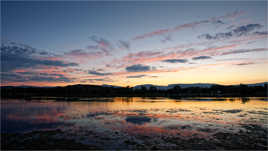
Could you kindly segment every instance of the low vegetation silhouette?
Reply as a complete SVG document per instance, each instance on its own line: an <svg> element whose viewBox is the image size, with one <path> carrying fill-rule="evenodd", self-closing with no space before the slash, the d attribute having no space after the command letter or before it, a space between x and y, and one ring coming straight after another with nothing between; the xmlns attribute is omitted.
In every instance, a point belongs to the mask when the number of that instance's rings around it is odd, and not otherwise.
<svg viewBox="0 0 268 151"><path fill-rule="evenodd" d="M141 86L140 88L130 87L116 87L112 86L108 87L95 85L77 85L72 85L61 87L21 87L5 86L1 87L1 98L22 98L29 99L39 97L61 97L67 99L65 100L71 99L74 97L172 97L176 98L185 97L268 97L267 88L267 83L262 86L250 86L241 84L239 85L223 86L225 85L213 85L209 87L191 87L183 88L178 85L172 88L168 89L159 89L153 85L149 87ZM248 102L245 99L244 102Z"/></svg>

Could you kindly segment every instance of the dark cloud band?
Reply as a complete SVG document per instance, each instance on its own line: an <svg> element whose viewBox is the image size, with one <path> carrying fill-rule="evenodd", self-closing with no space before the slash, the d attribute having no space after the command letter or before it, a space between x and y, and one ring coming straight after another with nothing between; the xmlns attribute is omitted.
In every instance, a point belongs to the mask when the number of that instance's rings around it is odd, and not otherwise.
<svg viewBox="0 0 268 151"><path fill-rule="evenodd" d="M126 71L131 72L137 72L150 71L151 70L150 66L138 64L136 65L134 65L126 67Z"/></svg>
<svg viewBox="0 0 268 151"><path fill-rule="evenodd" d="M166 59L168 60L163 60L163 62L172 63L185 63L189 60L185 59Z"/></svg>

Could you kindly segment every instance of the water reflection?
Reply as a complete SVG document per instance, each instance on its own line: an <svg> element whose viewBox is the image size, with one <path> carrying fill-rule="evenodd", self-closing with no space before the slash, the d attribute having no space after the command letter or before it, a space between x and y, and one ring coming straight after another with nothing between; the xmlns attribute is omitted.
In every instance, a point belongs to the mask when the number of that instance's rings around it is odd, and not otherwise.
<svg viewBox="0 0 268 151"><path fill-rule="evenodd" d="M101 146L106 145L111 147L128 145L135 142L135 144L150 143L143 139L153 138L158 143L163 145L166 141L173 142L173 139L190 139L195 138L212 139L221 136L220 133L237 133L246 132L245 125L258 125L261 127L268 127L267 121L268 115L268 102L263 98L191 98L183 99L153 98L140 98L136 97L132 98L90 98L85 101L77 101L71 102L59 100L49 100L45 101L35 100L28 101L18 100L1 100L1 133L22 133L39 130L46 131L56 129L63 130L62 137L71 136L84 143L88 144L93 143ZM88 141L91 136L94 141ZM135 137L135 140L128 139Z"/></svg>
<svg viewBox="0 0 268 151"><path fill-rule="evenodd" d="M241 100L243 104L244 104L250 101L250 98L244 97L242 97Z"/></svg>
<svg viewBox="0 0 268 151"><path fill-rule="evenodd" d="M136 124L143 125L141 124L147 123L151 121L151 118L144 116L127 116L126 119L126 121L131 123Z"/></svg>
<svg viewBox="0 0 268 151"><path fill-rule="evenodd" d="M52 129L57 127L61 125L65 125L64 121L60 121L58 117L60 117L68 107L66 104L57 104L50 102L41 102L39 101L33 102L14 100L10 100L6 101L2 101L1 104L1 132L22 132L43 129Z"/></svg>

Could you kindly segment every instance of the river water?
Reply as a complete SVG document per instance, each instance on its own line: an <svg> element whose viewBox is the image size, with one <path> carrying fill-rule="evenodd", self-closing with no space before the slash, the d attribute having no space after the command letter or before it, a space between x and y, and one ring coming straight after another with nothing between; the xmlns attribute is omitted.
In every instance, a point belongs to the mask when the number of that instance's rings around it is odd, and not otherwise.
<svg viewBox="0 0 268 151"><path fill-rule="evenodd" d="M16 134L25 135L31 133L31 139L36 138L38 133L41 133L58 130L51 137L59 139L66 138L82 144L93 146L102 149L213 149L226 149L239 148L245 146L255 149L267 149L268 109L268 98L187 98L183 99L155 98L125 97L123 98L115 97L117 98L93 98L79 99L71 101L66 101L54 98L43 100L33 100L29 101L16 99L1 100L1 134ZM251 146L246 146L250 143L255 143Z"/></svg>

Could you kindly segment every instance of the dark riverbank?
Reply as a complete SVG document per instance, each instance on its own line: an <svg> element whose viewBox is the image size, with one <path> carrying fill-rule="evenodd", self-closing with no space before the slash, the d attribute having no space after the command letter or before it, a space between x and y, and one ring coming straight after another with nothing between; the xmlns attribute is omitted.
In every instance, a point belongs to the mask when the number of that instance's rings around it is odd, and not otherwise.
<svg viewBox="0 0 268 151"><path fill-rule="evenodd" d="M215 85L208 87L193 87L181 88L179 85L169 89L156 89L158 88L153 86L147 87L141 87L138 89L131 87L108 87L93 85L74 85L62 87L17 87L7 86L1 87L1 98L22 98L29 99L39 97L60 97L64 98L77 97L172 97L178 98L183 97L267 97L268 93L267 84L261 86L257 86L237 85L231 86Z"/></svg>

